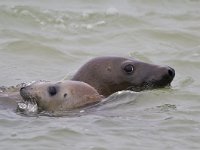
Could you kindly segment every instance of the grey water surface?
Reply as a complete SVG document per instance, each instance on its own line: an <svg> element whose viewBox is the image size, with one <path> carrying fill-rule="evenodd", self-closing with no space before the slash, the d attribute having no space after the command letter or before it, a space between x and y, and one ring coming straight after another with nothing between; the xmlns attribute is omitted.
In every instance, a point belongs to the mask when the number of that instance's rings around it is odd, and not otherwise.
<svg viewBox="0 0 200 150"><path fill-rule="evenodd" d="M127 91L116 93L110 97L108 102L85 113L81 111L76 115L53 117L43 115L28 117L6 109L0 110L0 149L31 150L35 149L46 150L64 149L73 150L174 150L189 150L200 149L200 0L98 0L31 0L0 0L0 86L14 86L21 83L39 80L58 80L70 78L82 64L93 57L109 55L131 57L147 62L163 65L168 65L176 69L176 76L170 88L166 88L136 93Z"/></svg>

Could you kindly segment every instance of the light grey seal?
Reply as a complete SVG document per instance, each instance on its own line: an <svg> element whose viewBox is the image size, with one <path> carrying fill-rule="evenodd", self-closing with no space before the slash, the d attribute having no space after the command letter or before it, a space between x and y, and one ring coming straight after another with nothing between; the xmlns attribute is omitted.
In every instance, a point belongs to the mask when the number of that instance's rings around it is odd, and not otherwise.
<svg viewBox="0 0 200 150"><path fill-rule="evenodd" d="M92 87L86 83L77 81L72 81L66 80L68 81L52 82L37 82L32 84L28 86L22 87L20 90L20 94L24 101L35 102L36 102L39 109L47 111L64 111L82 107L96 103L101 101L103 97Z"/></svg>

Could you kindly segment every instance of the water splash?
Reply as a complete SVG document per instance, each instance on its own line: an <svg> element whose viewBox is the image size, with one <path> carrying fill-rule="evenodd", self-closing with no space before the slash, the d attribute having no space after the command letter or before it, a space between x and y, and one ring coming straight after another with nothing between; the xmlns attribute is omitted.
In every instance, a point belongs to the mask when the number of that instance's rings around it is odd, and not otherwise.
<svg viewBox="0 0 200 150"><path fill-rule="evenodd" d="M20 112L23 112L25 114L34 114L38 113L38 106L36 102L33 103L29 101L22 101L24 102L19 102L18 104L18 108L16 109Z"/></svg>

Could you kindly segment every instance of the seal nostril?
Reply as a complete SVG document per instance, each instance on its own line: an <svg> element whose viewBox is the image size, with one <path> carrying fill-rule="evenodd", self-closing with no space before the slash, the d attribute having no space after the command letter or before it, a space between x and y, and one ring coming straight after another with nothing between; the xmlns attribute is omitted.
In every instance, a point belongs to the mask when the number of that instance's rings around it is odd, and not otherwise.
<svg viewBox="0 0 200 150"><path fill-rule="evenodd" d="M21 91L26 88L24 87L23 87L19 90Z"/></svg>
<svg viewBox="0 0 200 150"><path fill-rule="evenodd" d="M171 76L173 76L173 74L171 70L168 70L168 74Z"/></svg>
<svg viewBox="0 0 200 150"><path fill-rule="evenodd" d="M173 78L175 75L175 70L173 68L169 68L168 72L169 76Z"/></svg>

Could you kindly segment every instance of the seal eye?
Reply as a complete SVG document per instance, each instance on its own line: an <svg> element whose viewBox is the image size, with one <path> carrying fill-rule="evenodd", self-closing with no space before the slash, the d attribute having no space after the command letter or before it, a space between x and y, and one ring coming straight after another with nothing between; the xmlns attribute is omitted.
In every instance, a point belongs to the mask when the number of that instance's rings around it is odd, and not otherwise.
<svg viewBox="0 0 200 150"><path fill-rule="evenodd" d="M133 73L134 69L134 66L130 64L129 64L124 67L124 71L129 74Z"/></svg>
<svg viewBox="0 0 200 150"><path fill-rule="evenodd" d="M57 91L56 87L54 86L50 86L48 89L49 95L52 96L56 95Z"/></svg>

